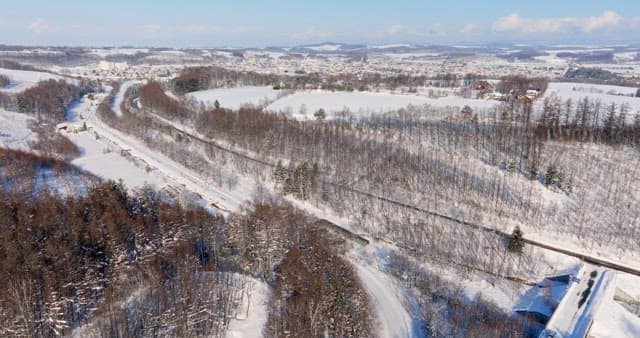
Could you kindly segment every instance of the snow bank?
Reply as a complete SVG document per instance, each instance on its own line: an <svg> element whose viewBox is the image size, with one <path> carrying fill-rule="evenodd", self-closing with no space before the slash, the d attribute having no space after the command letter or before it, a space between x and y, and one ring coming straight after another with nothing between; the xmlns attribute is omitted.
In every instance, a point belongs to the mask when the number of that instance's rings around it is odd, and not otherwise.
<svg viewBox="0 0 640 338"><path fill-rule="evenodd" d="M203 103L208 107L213 107L216 100L217 100L223 108L238 109L245 104L259 105L276 99L279 91L275 90L270 87L250 86L245 86L247 87L224 88L213 89L188 93L186 96L195 100Z"/></svg>

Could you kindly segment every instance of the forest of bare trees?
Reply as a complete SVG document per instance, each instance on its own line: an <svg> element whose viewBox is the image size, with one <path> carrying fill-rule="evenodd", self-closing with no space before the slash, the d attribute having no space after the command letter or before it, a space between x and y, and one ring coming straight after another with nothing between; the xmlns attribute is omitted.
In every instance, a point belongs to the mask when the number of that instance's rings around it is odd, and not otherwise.
<svg viewBox="0 0 640 338"><path fill-rule="evenodd" d="M39 119L47 119L53 121L59 122L64 120L69 105L80 98L84 93L83 89L62 80L48 80L39 83L35 86L26 90L17 96L16 103L18 111L29 114L33 114Z"/></svg>
<svg viewBox="0 0 640 338"><path fill-rule="evenodd" d="M427 85L439 87L471 86L484 77L476 74L467 74L463 76L452 74L441 74L429 77L422 75L418 76L411 74L383 75L378 73L354 74L346 73L335 75L326 75L314 73L305 73L286 75L265 74L253 72L240 72L217 67L191 67L182 71L180 75L171 81L171 89L179 94L214 88L244 86L248 85L259 86L270 86L276 89L288 89L292 90L305 89L322 89L336 91L359 91L380 89L384 88L394 90L400 88L407 88L411 91L418 87Z"/></svg>
<svg viewBox="0 0 640 338"><path fill-rule="evenodd" d="M386 271L397 278L404 288L408 290L416 300L417 313L416 317L422 330L426 336L481 337L526 337L533 336L542 329L541 325L525 318L507 314L495 305L477 295L472 300L468 300L463 289L445 280L436 274L424 270L420 265L403 255L396 252L391 252Z"/></svg>
<svg viewBox="0 0 640 338"><path fill-rule="evenodd" d="M517 274L521 263L531 267L536 265L526 250L521 258L508 252L506 243L503 238L480 231L471 231L454 223L434 217L426 217L420 213L377 202L372 198L339 186L321 184L327 178L321 169L302 163L294 168L276 165L274 174L284 187L288 185L288 189L299 198L306 198L331 205L337 212L354 215L361 226L372 234L397 241L403 247L412 248L411 255L422 258L429 257L429 261L436 264L449 265L453 263L461 269L469 271L480 270L506 276ZM118 119L108 112L108 106L104 105L102 116L114 126L139 136L151 146L161 150L166 154L213 179L221 163L227 163L247 174L256 175L266 182L271 178L264 176L265 165L248 161L238 154L232 154L212 148L203 150L197 141L174 134L177 143L146 136L149 131L157 129L171 135L171 131L145 114L126 114ZM233 124L224 124L224 120L206 121L207 126L217 125L218 140L225 132L256 137L257 145L260 135L258 125L293 132L302 127L303 123L253 110L242 110L236 114L250 114L232 120L248 123L258 129L246 134ZM257 277L264 277L275 263L285 258L274 256L275 252L254 245L258 253L237 256L249 258L242 265L250 267L258 266L263 273ZM353 128L345 125L308 125L304 128L326 128L332 132L332 140L352 139ZM263 228L268 232L261 236L275 242L280 238L274 229ZM301 126L292 128L266 123L270 121L285 121ZM230 111L217 110L210 113L209 117L218 112L220 118L227 114L236 115ZM311 173L318 171L318 181L314 184ZM129 127L134 122L143 128L137 128L138 132ZM242 137L238 137L236 145L245 142ZM505 183L501 183L496 189L505 189ZM299 143L299 147L312 145L307 143ZM392 214L398 217L391 218L383 216ZM227 185L225 181L219 181L219 185ZM378 224L387 224L382 229ZM336 175L338 178L351 176ZM446 180L450 184L456 181ZM288 178L291 182L285 183Z"/></svg>
<svg viewBox="0 0 640 338"><path fill-rule="evenodd" d="M551 133L541 133L534 120L535 114L530 115L531 123L526 123L523 106L506 105L514 119L506 122L499 110L481 121L466 120L458 121L421 119L419 113L401 111L378 117L313 123L293 120L284 116L265 113L258 109L245 108L235 111L216 109L198 112L192 125L207 139L220 141L226 148L187 136L152 116L139 113L114 122L128 132L139 136L149 144L217 180L222 186L225 182L211 176L211 168L230 165L241 172L265 180L283 180L281 186L300 197L332 206L337 212L352 215L366 232L408 244L423 247L427 228L445 225L425 224L413 215L406 219L383 219L380 214L406 214L394 207L379 204L371 196L390 196L395 200L450 214L446 201L456 201L458 206L453 213L465 219L482 221L485 215L498 215L503 221L531 218L533 226L547 227L554 223L554 232L573 232L576 216L583 235L601 243L635 249L637 244L618 237L601 234L616 231L608 224L612 220L594 215L595 219L573 214L574 209L549 209L540 188L554 194L573 194L584 189L585 182L596 183L599 191L608 191L613 187L582 168L598 165L608 166L607 162L592 163L596 158L580 152ZM615 217L630 231L634 231L637 211L629 206L622 212L616 210ZM585 206L606 203L597 194L578 194L581 203ZM278 160L293 175L297 169L308 174L288 177L276 173ZM150 135L150 130L158 130L175 138L175 143ZM491 267L495 262L480 262L477 255L469 254L468 258L484 267ZM634 146L633 134L621 138L623 146ZM314 184L308 175L315 164L318 175ZM156 113L168 119L174 118L156 108ZM627 186L617 193L628 194L632 188ZM422 235L408 236L423 227ZM272 170L273 175L264 176L265 169ZM596 141L612 144L606 137ZM617 171L630 169L612 167ZM443 243L433 243L437 249ZM136 130L130 125L143 126Z"/></svg>

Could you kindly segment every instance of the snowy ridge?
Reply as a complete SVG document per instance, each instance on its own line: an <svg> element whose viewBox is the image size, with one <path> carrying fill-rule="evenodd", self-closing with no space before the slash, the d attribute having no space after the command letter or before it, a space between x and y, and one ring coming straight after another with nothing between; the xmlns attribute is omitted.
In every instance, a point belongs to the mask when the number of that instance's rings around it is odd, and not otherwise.
<svg viewBox="0 0 640 338"><path fill-rule="evenodd" d="M67 80L66 78L50 73L33 71L19 70L0 68L0 74L8 76L12 82L6 88L0 88L0 91L12 94L19 93L36 85L38 82L52 79L57 80Z"/></svg>

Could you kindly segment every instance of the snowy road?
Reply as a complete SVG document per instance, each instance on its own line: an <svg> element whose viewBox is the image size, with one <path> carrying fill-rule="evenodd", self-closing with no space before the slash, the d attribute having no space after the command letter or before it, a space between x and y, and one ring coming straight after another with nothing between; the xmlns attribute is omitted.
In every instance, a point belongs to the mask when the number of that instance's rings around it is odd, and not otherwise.
<svg viewBox="0 0 640 338"><path fill-rule="evenodd" d="M402 304L403 296L402 292L392 279L371 265L364 262L357 258L350 259L357 272L369 297L371 304L375 310L377 319L380 325L380 330L378 334L380 338L397 338L412 337L411 324L412 320L410 315Z"/></svg>
<svg viewBox="0 0 640 338"><path fill-rule="evenodd" d="M97 105L86 104L86 98L76 107L75 122L82 122L78 116L83 116L88 128L92 129L101 137L105 137L114 144L125 150L128 150L132 156L140 159L166 176L167 180L198 194L207 201L229 210L235 210L247 200L251 196L235 196L215 187L212 183L201 178L198 174L158 152L149 148L139 140L131 136L125 134L106 125L96 114L96 109Z"/></svg>
<svg viewBox="0 0 640 338"><path fill-rule="evenodd" d="M121 103L123 102L126 91L133 85L141 83L145 83L143 81L133 80L132 80L122 83L117 93L114 98L114 100L111 107L114 112L116 116L120 117L124 114L123 113L121 109Z"/></svg>

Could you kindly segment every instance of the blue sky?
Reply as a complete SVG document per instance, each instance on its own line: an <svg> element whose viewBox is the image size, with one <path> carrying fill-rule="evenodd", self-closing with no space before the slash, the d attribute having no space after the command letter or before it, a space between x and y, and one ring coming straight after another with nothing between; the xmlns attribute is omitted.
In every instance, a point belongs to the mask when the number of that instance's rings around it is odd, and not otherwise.
<svg viewBox="0 0 640 338"><path fill-rule="evenodd" d="M574 44L640 42L640 0L585 1L563 0L500 1L494 0L420 1L416 0L378 1L290 0L274 1L189 1L107 0L103 1L51 0L4 1L0 13L0 44L117 46L128 45L185 47L248 46L285 46L326 41L375 44L380 43L488 43L492 42L555 43L570 43Z"/></svg>

